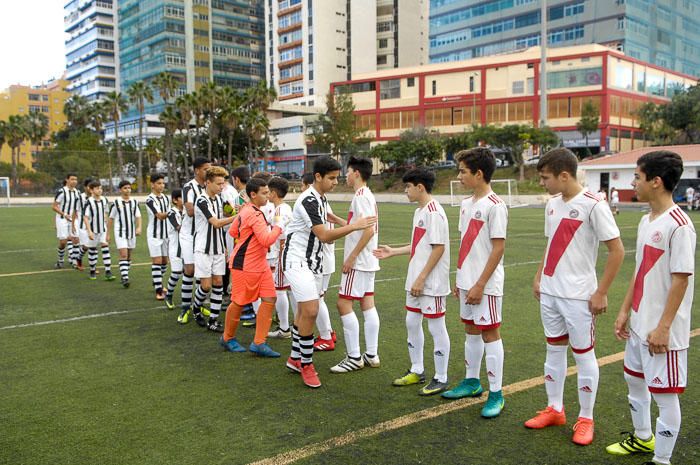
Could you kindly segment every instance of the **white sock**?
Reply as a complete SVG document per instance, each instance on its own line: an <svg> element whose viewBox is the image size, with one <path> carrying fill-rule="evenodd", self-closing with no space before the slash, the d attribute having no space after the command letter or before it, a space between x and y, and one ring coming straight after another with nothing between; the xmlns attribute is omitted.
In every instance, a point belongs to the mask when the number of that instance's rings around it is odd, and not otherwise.
<svg viewBox="0 0 700 465"><path fill-rule="evenodd" d="M329 311L324 299L325 298L320 298L319 303L319 308L318 315L316 320L316 324L319 331L319 337L327 340L331 339L331 325Z"/></svg>
<svg viewBox="0 0 700 465"><path fill-rule="evenodd" d="M633 425L635 429L634 433L639 439L647 440L651 438L652 434L651 417L650 413L651 395L644 379L624 373L624 376L628 386L628 398Z"/></svg>
<svg viewBox="0 0 700 465"><path fill-rule="evenodd" d="M439 318L432 318L428 319L428 328L433 338L434 348L435 379L443 383L447 382L447 375L449 360L450 346L450 342L446 327L444 316Z"/></svg>
<svg viewBox="0 0 700 465"><path fill-rule="evenodd" d="M422 324L422 314L414 312L407 311L406 316L407 338L409 355L411 362L411 372L418 374L423 374L424 372L423 352L424 342L424 336Z"/></svg>
<svg viewBox="0 0 700 465"><path fill-rule="evenodd" d="M286 290L276 290L276 302L275 307L279 322L279 327L284 330L289 330L289 302Z"/></svg>
<svg viewBox="0 0 700 465"><path fill-rule="evenodd" d="M355 358L360 358L360 352L359 331L360 333L359 321L353 310L349 313L341 316L341 320L343 327L346 348L348 356Z"/></svg>
<svg viewBox="0 0 700 465"><path fill-rule="evenodd" d="M564 386L567 369L567 350L568 346L564 345L559 346L555 345L547 344L547 348L546 359L544 367L545 379L545 384L548 400L548 405L558 411L562 411L563 407L563 398Z"/></svg>
<svg viewBox="0 0 700 465"><path fill-rule="evenodd" d="M599 368L594 351L593 349L581 354L573 353L578 371L578 393L580 408L579 417L592 419L598 386L599 380Z"/></svg>
<svg viewBox="0 0 700 465"><path fill-rule="evenodd" d="M378 339L380 326L380 322L376 308L377 307L373 307L363 312L365 341L366 347L366 353L369 355L378 355Z"/></svg>
<svg viewBox="0 0 700 465"><path fill-rule="evenodd" d="M484 352L484 343L481 335L477 335L465 334L465 354L466 378L471 378L480 379L480 370L482 359Z"/></svg>
<svg viewBox="0 0 700 465"><path fill-rule="evenodd" d="M659 417L656 422L656 428L655 451L653 460L657 462L669 464L681 425L681 412L678 395L674 393L654 393L653 397L659 409Z"/></svg>
<svg viewBox="0 0 700 465"><path fill-rule="evenodd" d="M490 392L496 392L501 391L502 385L504 354L503 344L501 339L496 341L484 344L485 352L486 355L485 360Z"/></svg>

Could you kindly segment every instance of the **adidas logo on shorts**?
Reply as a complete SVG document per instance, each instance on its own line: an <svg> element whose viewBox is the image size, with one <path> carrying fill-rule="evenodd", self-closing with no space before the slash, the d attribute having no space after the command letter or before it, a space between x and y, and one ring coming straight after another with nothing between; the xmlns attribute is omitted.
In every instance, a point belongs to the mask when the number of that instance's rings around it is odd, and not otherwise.
<svg viewBox="0 0 700 465"><path fill-rule="evenodd" d="M652 381L652 384L659 384L659 385L663 384L660 378L659 377L655 377Z"/></svg>
<svg viewBox="0 0 700 465"><path fill-rule="evenodd" d="M592 389L588 386L584 386L580 388L580 391L588 393L591 393L592 391Z"/></svg>

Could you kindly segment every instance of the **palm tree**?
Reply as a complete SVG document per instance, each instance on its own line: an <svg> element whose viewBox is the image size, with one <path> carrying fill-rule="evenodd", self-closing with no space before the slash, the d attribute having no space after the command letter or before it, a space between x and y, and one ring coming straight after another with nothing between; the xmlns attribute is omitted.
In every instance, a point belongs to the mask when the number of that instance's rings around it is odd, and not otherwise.
<svg viewBox="0 0 700 465"><path fill-rule="evenodd" d="M252 163L255 158L253 154L254 147L262 137L267 138L267 133L269 129L269 121L266 114L267 109L275 99L277 95L273 87L268 88L266 81L260 81L258 84L247 89L244 95L244 128L248 141L249 162ZM266 168L267 166L267 149L264 152L264 162Z"/></svg>
<svg viewBox="0 0 700 465"><path fill-rule="evenodd" d="M97 134L102 142L104 123L109 117L105 103L97 101L89 105L88 117L89 123Z"/></svg>
<svg viewBox="0 0 700 465"><path fill-rule="evenodd" d="M18 164L20 156L20 148L25 139L28 137L28 118L24 115L10 115L5 128L5 139L11 150L11 173L13 189L17 189L18 183Z"/></svg>
<svg viewBox="0 0 700 465"><path fill-rule="evenodd" d="M180 85L179 81L171 73L163 72L153 78L153 87L158 91L161 98L166 105L169 104L170 99L174 97Z"/></svg>
<svg viewBox="0 0 700 465"><path fill-rule="evenodd" d="M147 171L150 172L153 166L153 159L158 159L162 151L162 140L159 138L149 138L146 142L144 149L147 159Z"/></svg>
<svg viewBox="0 0 700 465"><path fill-rule="evenodd" d="M178 97L175 102L175 106L181 117L182 126L186 129L186 133L188 144L188 152L193 162L195 158L194 146L193 146L190 128L190 122L193 116L193 110L197 104L193 100L192 94L185 94L185 95Z"/></svg>
<svg viewBox="0 0 700 465"><path fill-rule="evenodd" d="M222 109L220 115L221 124L227 130L227 166L232 168L232 151L233 139L236 129L238 129L243 113L241 109L242 99L241 95L233 87L225 86L222 91Z"/></svg>
<svg viewBox="0 0 700 465"><path fill-rule="evenodd" d="M36 147L36 151L38 152L40 143L49 133L49 118L44 114L35 112L29 114L27 118L27 135L30 140Z"/></svg>
<svg viewBox="0 0 700 465"><path fill-rule="evenodd" d="M175 159L172 152L172 139L180 123L180 118L173 106L167 106L158 117L163 124L165 129L164 141L166 162L168 166L168 179L170 184L174 187L179 187L179 182L174 161Z"/></svg>
<svg viewBox="0 0 700 465"><path fill-rule="evenodd" d="M109 116L110 120L114 122L115 138L115 142L117 153L117 158L119 169L120 179L124 170L124 163L119 136L118 129L121 113L125 112L128 108L128 104L126 99L121 92L114 91L107 94L104 101L105 107Z"/></svg>
<svg viewBox="0 0 700 465"><path fill-rule="evenodd" d="M216 130L217 115L220 110L222 95L221 88L213 81L209 81L200 88L201 97L203 102L208 120L208 149L207 151L208 159L212 159L212 148L213 140Z"/></svg>
<svg viewBox="0 0 700 465"><path fill-rule="evenodd" d="M153 103L153 96L151 87L143 81L136 81L131 84L127 91L131 104L135 106L139 114L139 135L138 158L138 166L137 171L138 185L137 189L139 193L143 193L143 130L145 106L146 102Z"/></svg>
<svg viewBox="0 0 700 465"><path fill-rule="evenodd" d="M89 121L89 109L90 105L86 97L79 95L73 95L64 102L63 112L67 118L69 127L76 129L82 128L88 125Z"/></svg>

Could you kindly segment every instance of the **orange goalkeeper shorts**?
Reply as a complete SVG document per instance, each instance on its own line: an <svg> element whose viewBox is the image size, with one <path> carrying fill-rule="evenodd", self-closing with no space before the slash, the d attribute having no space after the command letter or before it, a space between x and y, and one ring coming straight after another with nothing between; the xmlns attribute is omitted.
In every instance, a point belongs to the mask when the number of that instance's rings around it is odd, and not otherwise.
<svg viewBox="0 0 700 465"><path fill-rule="evenodd" d="M238 270L231 270L231 300L237 304L242 306L253 302L261 298L267 298L276 297L276 291L273 279L272 272L269 270L257 273Z"/></svg>

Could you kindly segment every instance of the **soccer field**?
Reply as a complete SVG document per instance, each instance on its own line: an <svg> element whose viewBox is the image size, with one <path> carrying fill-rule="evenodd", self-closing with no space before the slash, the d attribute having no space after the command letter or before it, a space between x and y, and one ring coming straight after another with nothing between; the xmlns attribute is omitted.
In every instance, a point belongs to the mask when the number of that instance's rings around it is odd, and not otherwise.
<svg viewBox="0 0 700 465"><path fill-rule="evenodd" d="M578 411L575 376L568 377L565 398L569 424L538 431L526 430L521 423L547 404L542 378L545 349L538 304L532 296L531 283L544 248L542 209L512 209L510 215L505 260L506 274L502 332L505 351L504 383L505 409L499 418L487 421L479 416L481 404L472 400L452 403L439 397L418 397L419 386L391 387L391 381L409 367L404 320L406 256L383 261L377 277L376 300L381 321L380 344L381 367L336 376L327 371L343 357L342 329L335 307L340 273L334 274L327 300L339 339L335 352L315 353L314 361L324 386L316 391L308 388L284 367L290 341L271 340L270 345L284 356L277 360L224 352L217 344L218 336L193 324L177 325L176 314L154 299L145 238L139 238L129 289L122 288L118 282L88 281L86 272L52 269L56 258L54 219L49 207L0 208L0 464L115 464L244 464L249 462L323 464L639 464L652 456L613 457L606 454L603 447L620 439L620 432L632 430L620 356L625 344L614 339L612 326L634 267L633 256L640 211L624 210L617 218L627 253L624 265L609 294L609 312L598 318L596 354L603 364L596 408L596 439L590 447L575 446L569 439ZM700 371L699 339L693 338L689 355L689 388L680 396L684 418L673 464L700 464L700 453L693 445L700 435L700 393L694 375ZM380 243L400 245L409 242L413 206L380 204ZM464 377L464 336L456 299L448 299L447 324L451 340L449 381L453 386ZM457 209L445 206L449 216L453 269L458 248ZM433 375L432 342L426 325L426 376ZM254 330L240 327L238 337L245 346L252 341ZM698 284L697 280L692 328L699 328ZM334 202L333 209L340 216L346 215L348 204ZM342 262L342 239L336 246L338 269ZM489 386L482 368L482 385ZM700 215L692 213L697 228ZM602 248L599 263L606 257ZM113 265L117 251L112 247Z"/></svg>

